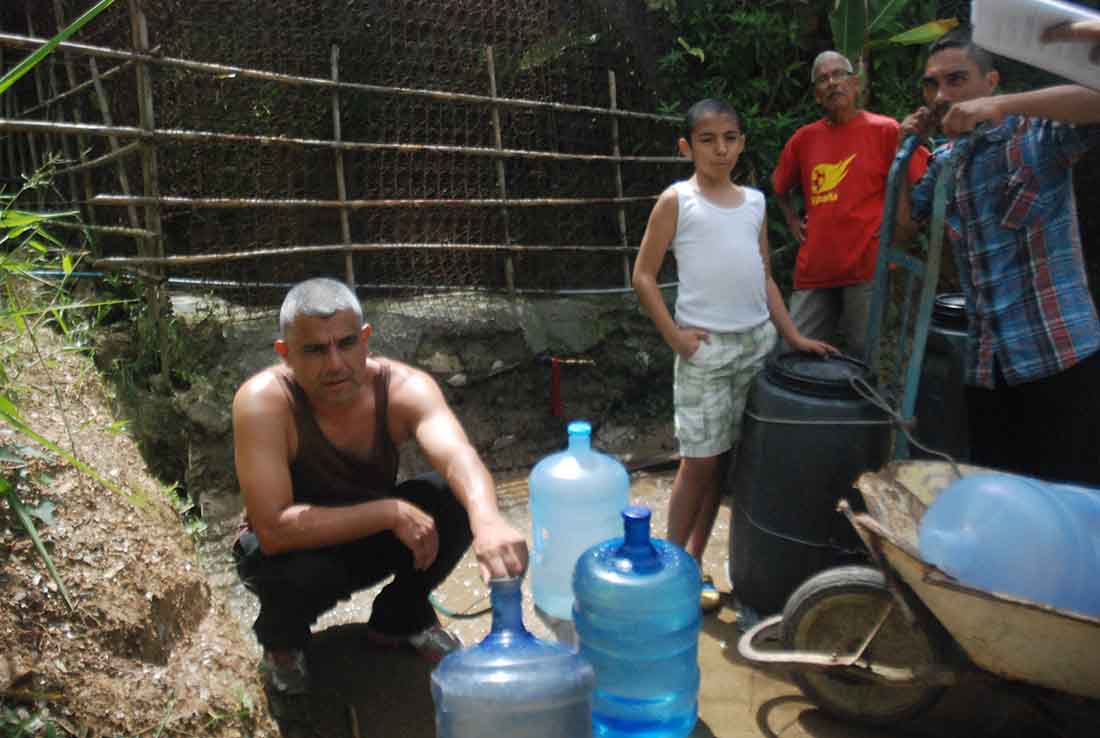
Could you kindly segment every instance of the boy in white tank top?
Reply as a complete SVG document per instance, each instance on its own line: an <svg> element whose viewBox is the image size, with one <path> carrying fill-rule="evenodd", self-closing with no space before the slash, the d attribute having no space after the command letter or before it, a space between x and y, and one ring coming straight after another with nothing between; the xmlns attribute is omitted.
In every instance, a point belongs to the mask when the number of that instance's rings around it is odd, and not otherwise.
<svg viewBox="0 0 1100 738"><path fill-rule="evenodd" d="M675 428L682 458L671 491L667 539L683 547L700 563L720 506L720 481L727 476L732 448L738 437L748 389L775 342L777 331L792 348L824 355L837 352L831 344L802 337L791 320L778 287L770 275L764 195L760 191L732 183L731 174L746 143L736 111L724 101L709 99L694 104L687 113L684 136L678 140L679 152L695 164L692 178L670 186L659 198L649 218L631 280L640 302L669 346L676 352L674 371ZM675 319L666 306L656 280L668 249L675 253L679 279ZM721 600L711 577L705 576L701 604L705 613L717 610Z"/></svg>

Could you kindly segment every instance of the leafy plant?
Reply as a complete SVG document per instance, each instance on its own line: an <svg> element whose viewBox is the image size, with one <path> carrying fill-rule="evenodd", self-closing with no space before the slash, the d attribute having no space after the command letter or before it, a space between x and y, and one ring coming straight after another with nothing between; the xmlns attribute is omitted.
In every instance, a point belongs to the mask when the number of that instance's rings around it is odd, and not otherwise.
<svg viewBox="0 0 1100 738"><path fill-rule="evenodd" d="M91 8L42 46L14 67L0 79L0 94L2 94L18 80L32 69L54 50L59 44L68 39L108 7L113 4L114 0L100 0Z"/></svg>
<svg viewBox="0 0 1100 738"><path fill-rule="evenodd" d="M35 270L48 264L66 276L70 275L80 257L50 233L47 227L50 222L77 217L76 211L41 213L16 208L16 203L24 193L50 187L58 157L50 156L44 165L29 176L16 193L10 195L0 190L0 245L5 249L0 254L0 278L9 308L0 318L11 321L19 333L30 338L36 354L41 355L33 332L38 323L28 325L28 319L48 318L63 331L69 326L64 314L67 307L54 299L43 307L25 308L11 280L16 277L38 279ZM54 452L107 488L134 499L133 495L124 492L78 459L74 452L67 451L35 431L21 416L10 392L7 367L0 369L5 391L0 396L0 419L15 430ZM85 13L6 73L0 79L0 96L45 58L63 41L69 38L112 4L115 0L100 0ZM8 478L0 477L0 492L33 542L37 552L71 610L73 603L32 519L34 510L28 510L19 496L17 487ZM59 288L54 294L55 298L63 292ZM20 730L27 732L26 726L20 726Z"/></svg>
<svg viewBox="0 0 1100 738"><path fill-rule="evenodd" d="M922 0L837 0L829 18L835 48L846 56L864 74L866 100L869 105L875 98L877 80L881 65L875 63L878 50L887 51L892 47L927 46L959 23L956 18L925 20L937 11L936 3ZM915 27L907 27L915 16L920 19Z"/></svg>

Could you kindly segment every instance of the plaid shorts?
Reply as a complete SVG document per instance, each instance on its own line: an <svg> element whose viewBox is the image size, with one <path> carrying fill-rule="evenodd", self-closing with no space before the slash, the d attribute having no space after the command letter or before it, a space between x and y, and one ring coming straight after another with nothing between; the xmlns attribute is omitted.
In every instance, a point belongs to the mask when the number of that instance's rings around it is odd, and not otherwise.
<svg viewBox="0 0 1100 738"><path fill-rule="evenodd" d="M688 361L677 355L674 366L675 431L682 457L695 458L716 456L730 449L739 437L742 417L748 392L753 380L762 367L776 340L776 330L770 320L746 331L731 333L709 333L709 341L703 342Z"/></svg>

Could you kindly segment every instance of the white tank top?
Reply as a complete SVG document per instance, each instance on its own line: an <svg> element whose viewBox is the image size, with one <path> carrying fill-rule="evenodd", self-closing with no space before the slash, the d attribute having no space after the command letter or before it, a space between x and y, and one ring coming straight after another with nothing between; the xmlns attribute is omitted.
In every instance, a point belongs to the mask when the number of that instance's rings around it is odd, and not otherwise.
<svg viewBox="0 0 1100 738"><path fill-rule="evenodd" d="M723 207L706 200L691 181L681 181L672 185L677 195L678 210L676 231L671 246L676 257L679 285L675 308L678 325L719 332L740 332L756 327L769 318L764 267L759 248L759 230L765 226L765 197L759 190L742 187L745 196L741 206Z"/></svg>

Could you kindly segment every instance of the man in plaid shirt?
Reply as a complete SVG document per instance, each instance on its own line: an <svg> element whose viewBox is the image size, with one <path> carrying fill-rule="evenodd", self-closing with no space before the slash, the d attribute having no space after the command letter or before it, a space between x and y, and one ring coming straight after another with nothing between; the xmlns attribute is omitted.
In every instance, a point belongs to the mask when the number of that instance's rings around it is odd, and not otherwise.
<svg viewBox="0 0 1100 738"><path fill-rule="evenodd" d="M925 105L902 122L902 133L923 135L936 123L950 140L935 152L926 174L899 203L899 238L908 237L931 217L934 182L948 155L958 146L971 149L959 162L944 224L966 296L968 327L965 392L974 463L1057 480L1100 485L1100 321L1088 289L1073 193L1072 166L1079 157L1100 140L1100 114L1100 93L1071 85L993 96L999 77L989 53L973 45L966 29L956 29L931 46L922 82Z"/></svg>

